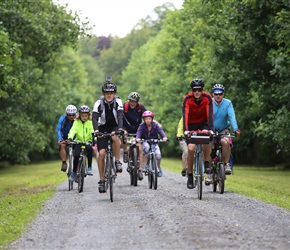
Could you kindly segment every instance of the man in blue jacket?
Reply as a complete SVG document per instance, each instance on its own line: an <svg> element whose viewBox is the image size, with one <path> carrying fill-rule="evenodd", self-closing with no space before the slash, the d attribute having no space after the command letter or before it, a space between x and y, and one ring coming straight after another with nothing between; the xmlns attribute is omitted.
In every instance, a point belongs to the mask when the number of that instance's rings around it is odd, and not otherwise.
<svg viewBox="0 0 290 250"><path fill-rule="evenodd" d="M228 99L224 98L224 94L225 90L224 86L220 84L215 84L212 88L213 94L214 116L214 130L218 129L219 133L230 133L230 127L232 128L236 135L240 135L241 131L239 130L232 102ZM229 164L231 152L231 146L230 141L228 137L224 137L221 141L222 145L222 157L225 164L225 174L231 174L231 168Z"/></svg>

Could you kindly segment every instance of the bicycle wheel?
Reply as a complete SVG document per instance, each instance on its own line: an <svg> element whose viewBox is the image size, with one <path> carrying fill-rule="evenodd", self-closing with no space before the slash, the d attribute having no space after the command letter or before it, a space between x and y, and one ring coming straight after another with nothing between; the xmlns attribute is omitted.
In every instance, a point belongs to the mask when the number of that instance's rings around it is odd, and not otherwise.
<svg viewBox="0 0 290 250"><path fill-rule="evenodd" d="M148 170L147 168L148 179L148 183L149 189L152 189L152 178L153 180L152 175L152 161L151 158L147 164L147 166ZM149 157L151 157L150 155Z"/></svg>
<svg viewBox="0 0 290 250"><path fill-rule="evenodd" d="M218 181L217 180L217 170L216 170L217 168L216 163L214 163L213 168L212 181L213 179L213 192L216 192L217 188Z"/></svg>
<svg viewBox="0 0 290 250"><path fill-rule="evenodd" d="M68 171L67 173L69 179L70 176L72 172L73 166L73 154L71 146L69 149L69 155L68 159L69 163ZM69 191L73 190L73 182L75 181L70 181L68 178L68 180Z"/></svg>
<svg viewBox="0 0 290 250"><path fill-rule="evenodd" d="M85 171L85 159L86 161L85 157L82 157L82 158L79 163L78 179L78 191L79 193L83 192L84 183Z"/></svg>
<svg viewBox="0 0 290 250"><path fill-rule="evenodd" d="M113 163L113 161L111 157L107 158L109 159L108 166L109 167L108 172L109 177L108 182L109 180L110 197L111 202L113 202L113 197L114 199L113 195L114 195L113 191L113 187L114 177L115 179L113 168L114 168Z"/></svg>
<svg viewBox="0 0 290 250"><path fill-rule="evenodd" d="M152 181L153 187L156 191L157 188L158 182L158 171L157 166L158 168L157 161L155 155L153 155L152 166Z"/></svg>
<svg viewBox="0 0 290 250"><path fill-rule="evenodd" d="M132 151L132 155L133 153L132 158L133 162L132 164L133 166L131 170L132 174L133 185L136 186L137 186L138 171L137 156L138 158L137 153L137 149L135 146Z"/></svg>
<svg viewBox="0 0 290 250"><path fill-rule="evenodd" d="M130 159L128 163L128 168L130 172L129 171L130 179L130 185L133 185L133 177L132 164L132 160Z"/></svg>
<svg viewBox="0 0 290 250"><path fill-rule="evenodd" d="M218 178L219 190L220 194L223 194L224 192L225 176L224 164L223 163L219 163L218 174Z"/></svg>
<svg viewBox="0 0 290 250"><path fill-rule="evenodd" d="M196 179L197 177L197 185L198 197L201 201L202 197L202 186L203 170L203 159L201 154L198 155L198 159L197 163L198 165L196 166L197 172Z"/></svg>

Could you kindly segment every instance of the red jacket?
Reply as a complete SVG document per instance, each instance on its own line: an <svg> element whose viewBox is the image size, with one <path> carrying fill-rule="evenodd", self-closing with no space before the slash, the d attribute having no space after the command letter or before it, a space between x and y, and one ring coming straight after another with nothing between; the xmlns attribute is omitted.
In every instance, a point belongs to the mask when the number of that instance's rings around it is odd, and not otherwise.
<svg viewBox="0 0 290 250"><path fill-rule="evenodd" d="M189 130L188 125L196 124L200 124L206 122L207 122L209 126L209 130L213 130L213 108L212 97L209 93L205 92L202 92L202 98L199 104L199 106L194 100L194 96L192 92L191 92L184 97L182 109L184 121L184 130Z"/></svg>

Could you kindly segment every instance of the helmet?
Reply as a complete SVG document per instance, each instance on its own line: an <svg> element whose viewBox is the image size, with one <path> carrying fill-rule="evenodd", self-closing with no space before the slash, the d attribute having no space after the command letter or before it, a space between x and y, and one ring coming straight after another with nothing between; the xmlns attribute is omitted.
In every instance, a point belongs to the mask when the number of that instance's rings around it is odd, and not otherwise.
<svg viewBox="0 0 290 250"><path fill-rule="evenodd" d="M140 94L137 92L132 92L128 95L128 99L130 100L137 101L138 102L140 98Z"/></svg>
<svg viewBox="0 0 290 250"><path fill-rule="evenodd" d="M154 116L154 113L150 111L146 111L142 114L142 118L148 117L152 117L153 120Z"/></svg>
<svg viewBox="0 0 290 250"><path fill-rule="evenodd" d="M203 88L204 87L204 83L203 80L202 80L198 78L197 78L193 80L192 80L190 84L190 86L192 89L195 88Z"/></svg>
<svg viewBox="0 0 290 250"><path fill-rule="evenodd" d="M117 87L114 83L108 82L106 82L102 87L102 92L117 92Z"/></svg>
<svg viewBox="0 0 290 250"><path fill-rule="evenodd" d="M77 111L77 108L73 105L68 105L66 108L66 114L71 115L76 115Z"/></svg>
<svg viewBox="0 0 290 250"><path fill-rule="evenodd" d="M215 94L224 93L225 89L223 85L221 84L215 84L212 88L213 93Z"/></svg>
<svg viewBox="0 0 290 250"><path fill-rule="evenodd" d="M80 106L78 111L81 113L89 113L90 112L90 108L86 105L81 105L83 106Z"/></svg>

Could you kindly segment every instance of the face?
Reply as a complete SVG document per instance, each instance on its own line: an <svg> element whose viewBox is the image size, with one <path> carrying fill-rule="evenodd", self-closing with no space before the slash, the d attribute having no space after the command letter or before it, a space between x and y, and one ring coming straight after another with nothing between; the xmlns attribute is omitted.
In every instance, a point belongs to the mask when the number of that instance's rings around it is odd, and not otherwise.
<svg viewBox="0 0 290 250"><path fill-rule="evenodd" d="M216 102L219 103L222 101L223 97L223 93L219 93L217 94L213 94L213 96Z"/></svg>
<svg viewBox="0 0 290 250"><path fill-rule="evenodd" d="M193 94L196 99L199 99L201 97L203 89L201 88L193 88L192 91Z"/></svg>
<svg viewBox="0 0 290 250"><path fill-rule="evenodd" d="M145 117L144 120L144 121L146 125L150 125L152 123L153 119L154 118L147 116L149 117Z"/></svg>
<svg viewBox="0 0 290 250"><path fill-rule="evenodd" d="M67 114L68 119L71 121L73 121L75 119L76 115L71 115Z"/></svg>
<svg viewBox="0 0 290 250"><path fill-rule="evenodd" d="M80 118L83 122L87 121L89 117L89 113L80 113Z"/></svg>
<svg viewBox="0 0 290 250"><path fill-rule="evenodd" d="M129 100L130 109L131 107L132 109L136 107L137 105L137 101L131 100Z"/></svg>
<svg viewBox="0 0 290 250"><path fill-rule="evenodd" d="M110 103L114 98L116 94L115 92L103 92L104 97L106 101Z"/></svg>

